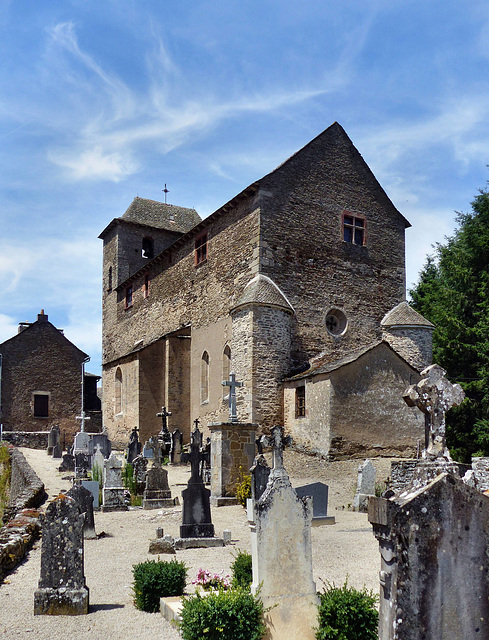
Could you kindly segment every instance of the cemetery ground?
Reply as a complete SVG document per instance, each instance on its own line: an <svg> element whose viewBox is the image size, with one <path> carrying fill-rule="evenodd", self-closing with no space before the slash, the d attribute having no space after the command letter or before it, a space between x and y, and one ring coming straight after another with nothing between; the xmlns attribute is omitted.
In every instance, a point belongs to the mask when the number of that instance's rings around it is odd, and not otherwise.
<svg viewBox="0 0 489 640"><path fill-rule="evenodd" d="M157 557L148 553L149 541L155 538L156 527L162 527L165 533L178 538L182 511L182 505L166 509L144 510L140 508L105 513L95 512L96 533L105 535L95 540L85 540L85 575L90 594L89 615L73 616L33 616L34 593L37 588L40 572L41 544L39 540L23 562L0 586L0 637L42 640L55 640L68 638L130 638L179 640L179 632L158 613L152 614L139 611L133 606L132 583L132 565ZM294 486L320 481L329 485L328 515L335 515L336 524L312 528L313 573L318 591L328 582L342 585L345 581L357 588L366 587L378 593L380 560L377 541L365 514L348 511L347 506L352 504L357 482L357 471L361 460L327 462L292 451L284 451L284 465ZM217 536L225 529L231 529L233 543L225 547L179 550L175 557L188 565L187 591L193 591L192 583L199 568L227 574L238 550L250 551L250 532L245 510L240 506L212 507L212 517ZM22 449L26 459L44 483L50 500L72 487L67 474L56 471L60 461L48 456L45 450ZM190 476L190 466L168 466L171 494L180 498ZM390 460L378 459L374 461L378 480L389 476ZM168 560L175 556L161 555L160 560ZM293 580L294 576L284 576L284 580ZM287 554L288 550L285 546L282 553Z"/></svg>

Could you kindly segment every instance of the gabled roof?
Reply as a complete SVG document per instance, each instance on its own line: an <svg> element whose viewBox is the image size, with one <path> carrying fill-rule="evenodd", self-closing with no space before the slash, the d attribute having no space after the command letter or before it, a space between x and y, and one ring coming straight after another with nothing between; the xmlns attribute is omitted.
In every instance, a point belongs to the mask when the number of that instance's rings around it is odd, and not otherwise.
<svg viewBox="0 0 489 640"><path fill-rule="evenodd" d="M241 296L231 309L233 311L251 304L274 307L283 309L291 313L295 313L292 306L284 294L274 282L272 279L262 274L257 274L246 286Z"/></svg>
<svg viewBox="0 0 489 640"><path fill-rule="evenodd" d="M411 369L416 370L413 366L406 361L389 343L384 340L379 340L367 347L352 353L339 360L333 360L331 355L325 356L321 356L311 362L311 366L305 371L285 379L285 381L294 381L322 374L326 374L352 363L359 359L366 354L382 345L386 347L407 364Z"/></svg>
<svg viewBox="0 0 489 640"><path fill-rule="evenodd" d="M397 327L425 327L434 329L434 325L411 307L409 305L406 301L403 301L387 313L381 321L381 326L390 328Z"/></svg>

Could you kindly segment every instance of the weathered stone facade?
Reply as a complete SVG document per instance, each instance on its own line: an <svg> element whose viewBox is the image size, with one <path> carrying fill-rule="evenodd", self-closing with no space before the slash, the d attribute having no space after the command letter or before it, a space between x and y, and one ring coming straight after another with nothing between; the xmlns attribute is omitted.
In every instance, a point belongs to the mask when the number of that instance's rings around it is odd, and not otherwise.
<svg viewBox="0 0 489 640"><path fill-rule="evenodd" d="M282 379L304 368L320 354L335 362L382 339L381 322L385 315L405 298L404 231L409 224L395 208L340 125L334 124L274 171L253 184L203 221L198 222L195 211L137 198L122 217L112 221L100 236L104 241L103 344L104 422L113 441L123 441L134 426L139 426L142 440L160 431L156 413L163 404L172 411L170 426L181 430L188 443L191 421L199 417L203 423L226 421L227 404L221 383L230 366L244 386L237 390L238 419L242 422L260 422L264 428L284 421ZM344 319L344 329L334 332L327 329L327 320L332 313ZM155 247L155 258L142 258L141 245L150 235ZM357 225L354 237L349 233Z"/></svg>

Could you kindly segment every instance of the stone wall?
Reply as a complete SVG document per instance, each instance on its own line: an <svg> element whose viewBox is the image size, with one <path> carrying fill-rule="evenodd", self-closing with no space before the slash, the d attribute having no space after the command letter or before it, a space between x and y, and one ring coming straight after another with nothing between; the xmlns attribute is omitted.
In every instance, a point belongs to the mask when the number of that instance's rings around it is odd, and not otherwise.
<svg viewBox="0 0 489 640"><path fill-rule="evenodd" d="M253 463L255 452L255 437L257 425L251 424L229 423L207 425L211 432L211 500L222 497L234 496L237 485L243 475L247 475Z"/></svg>
<svg viewBox="0 0 489 640"><path fill-rule="evenodd" d="M413 328L407 327L405 328L394 328L384 329L383 334L383 339L387 342L405 359L415 368L420 371L432 363L432 347L433 329L429 327L425 327Z"/></svg>
<svg viewBox="0 0 489 640"><path fill-rule="evenodd" d="M23 431L3 431L2 435L2 439L17 447L23 447L35 449L47 449L49 431L35 431L31 432Z"/></svg>

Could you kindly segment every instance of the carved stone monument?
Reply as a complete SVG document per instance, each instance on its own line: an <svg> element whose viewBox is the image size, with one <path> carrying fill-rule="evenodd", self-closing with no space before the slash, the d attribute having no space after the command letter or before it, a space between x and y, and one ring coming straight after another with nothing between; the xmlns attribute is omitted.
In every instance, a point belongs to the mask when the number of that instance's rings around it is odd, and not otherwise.
<svg viewBox="0 0 489 640"><path fill-rule="evenodd" d="M81 512L84 516L83 534L85 539L96 539L97 537L95 530L94 513L94 498L91 492L79 482L75 482L72 488L66 494L77 502Z"/></svg>
<svg viewBox="0 0 489 640"><path fill-rule="evenodd" d="M56 445L60 445L60 429L58 425L53 425L50 430L48 434L48 440L47 451L48 455L52 455L53 449Z"/></svg>
<svg viewBox="0 0 489 640"><path fill-rule="evenodd" d="M353 500L353 507L354 511L367 512L368 501L369 497L375 495L375 489L376 471L370 459L368 459L358 468L357 485L356 493Z"/></svg>
<svg viewBox="0 0 489 640"><path fill-rule="evenodd" d="M89 601L89 591L85 583L84 566L83 527L85 518L74 499L61 494L58 498L51 502L42 518L42 533L41 566L39 585L34 595L34 615L80 615L88 613Z"/></svg>
<svg viewBox="0 0 489 640"><path fill-rule="evenodd" d="M124 488L122 482L122 462L113 452L107 461L104 464L104 476L103 497L102 512L110 511L123 510L128 510L124 497Z"/></svg>
<svg viewBox="0 0 489 640"><path fill-rule="evenodd" d="M138 431L135 426L130 435L128 446L126 452L126 457L127 463L132 464L133 460L141 453L141 444L138 437Z"/></svg>
<svg viewBox="0 0 489 640"><path fill-rule="evenodd" d="M172 507L178 504L178 498L172 499L168 480L168 471L158 464L148 470L146 477L146 486L144 493L142 505L143 509L152 509L168 507Z"/></svg>
<svg viewBox="0 0 489 640"><path fill-rule="evenodd" d="M181 456L183 448L183 434L179 429L175 429L171 435L170 464L181 464Z"/></svg>

